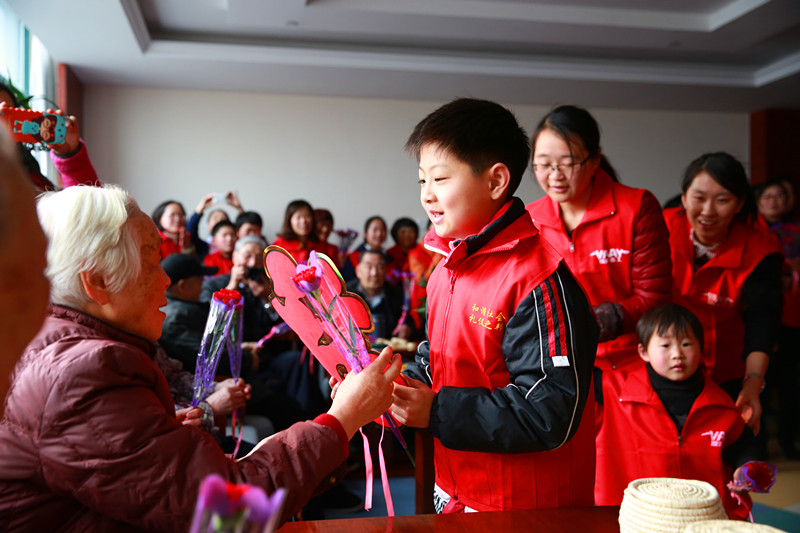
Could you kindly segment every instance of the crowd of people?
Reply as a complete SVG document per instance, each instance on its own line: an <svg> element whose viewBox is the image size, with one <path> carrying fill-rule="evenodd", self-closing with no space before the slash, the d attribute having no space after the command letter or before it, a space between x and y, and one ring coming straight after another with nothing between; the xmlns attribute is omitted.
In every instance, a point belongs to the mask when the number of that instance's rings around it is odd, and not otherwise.
<svg viewBox="0 0 800 533"><path fill-rule="evenodd" d="M665 208L631 176L619 176L602 150L599 125L585 108L559 105L542 118L529 137L509 110L493 102L460 98L437 109L415 127L405 148L419 162L420 201L431 223L423 232L411 217L400 217L389 227L382 216L367 217L359 244L329 242L336 228L332 212L301 199L288 202L280 229L269 239L259 212L245 210L236 191L205 194L189 217L180 201L165 200L147 216L123 189L99 181L73 118L65 146L51 147L65 186L61 190L19 164L20 152L0 131L0 236L4 318L0 331L9 356L0 361L4 413L0 428L0 527L53 530L55 515L70 528L181 530L189 523L200 480L209 472L273 489L282 484L290 491L282 520L288 519L341 478L349 440L358 428L389 408L401 423L433 433L437 513L620 504L626 483L641 477L692 477L713 483L733 518L747 515L725 487L738 466L766 456L765 412L776 413L777 439L785 456L795 460L800 404L800 225L794 217L793 182L779 178L751 188L743 164L727 152L705 153L688 164L680 185L680 206ZM271 288L261 258L269 244L283 247L297 263L306 263L312 250L327 255L339 268L350 292L360 295L374 316L373 346L393 337L419 341L415 361L406 365L400 385L400 360L387 347L366 372L350 376L330 393L327 377L294 335L270 306ZM212 392L197 409L188 404L192 375L214 292L233 288L243 295L242 379L227 379L224 361ZM243 408L258 429L258 442L245 443L243 458L230 458L235 443L221 431L232 411ZM546 195L527 206L514 194L528 168ZM43 192L35 203L29 182Z"/></svg>

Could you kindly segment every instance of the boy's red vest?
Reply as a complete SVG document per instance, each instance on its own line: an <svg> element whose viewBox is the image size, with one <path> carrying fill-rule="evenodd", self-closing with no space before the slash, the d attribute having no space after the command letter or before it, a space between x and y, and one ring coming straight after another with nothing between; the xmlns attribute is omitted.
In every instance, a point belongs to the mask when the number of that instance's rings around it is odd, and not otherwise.
<svg viewBox="0 0 800 533"><path fill-rule="evenodd" d="M561 259L553 249L542 240L529 218L523 214L476 253L468 256L466 243L462 242L435 268L428 285L428 333L431 340L430 351L432 389L437 392L443 387L484 387L491 390L509 385L510 378L502 350L504 324L512 318L518 306L535 288L556 271ZM492 453L456 450L442 445L438 438L433 440L436 484L464 505L480 511L593 505L592 478L594 458L593 392L591 390L578 431L570 440L555 450L531 453ZM472 417L475 413L463 412L452 416Z"/></svg>
<svg viewBox="0 0 800 533"><path fill-rule="evenodd" d="M704 334L704 363L715 383L722 383L741 378L745 375L744 346L744 327L740 294L746 279L766 256L774 251L771 241L767 240L762 232L742 222L734 221L727 238L719 247L715 256L696 271L693 270L694 250L691 235L691 227L682 207L665 210L665 220L669 229L674 283L673 288L673 300L689 309L698 316L703 326Z"/></svg>
<svg viewBox="0 0 800 533"><path fill-rule="evenodd" d="M728 510L736 507L724 485L731 480L732 468L722 461L722 450L740 437L744 425L740 414L727 394L706 377L704 389L693 405L680 435L659 397L652 387L645 366L629 372L609 373L603 380L603 422L596 439L597 453L595 492L596 505L620 505L624 490L632 480L645 477L667 477L702 480L710 483L717 489Z"/></svg>

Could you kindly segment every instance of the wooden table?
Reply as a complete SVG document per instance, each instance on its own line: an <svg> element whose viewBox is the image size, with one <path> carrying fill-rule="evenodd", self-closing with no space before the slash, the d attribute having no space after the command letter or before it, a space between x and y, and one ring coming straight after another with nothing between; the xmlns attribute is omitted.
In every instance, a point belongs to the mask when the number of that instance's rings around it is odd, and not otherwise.
<svg viewBox="0 0 800 533"><path fill-rule="evenodd" d="M502 533L509 531L521 531L571 533L619 533L618 519L619 507L609 507L548 509L439 515L422 515L408 516L341 519L287 523L279 529L278 533L301 533L319 532L323 533L416 532L455 533L481 532Z"/></svg>

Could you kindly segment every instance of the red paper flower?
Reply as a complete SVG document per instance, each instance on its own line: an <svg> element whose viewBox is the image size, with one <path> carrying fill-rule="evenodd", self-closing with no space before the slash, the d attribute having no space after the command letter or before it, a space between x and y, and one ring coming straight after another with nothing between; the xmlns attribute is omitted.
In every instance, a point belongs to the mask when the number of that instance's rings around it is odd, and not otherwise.
<svg viewBox="0 0 800 533"><path fill-rule="evenodd" d="M735 470L733 477L733 482L728 485L731 490L738 491L749 491L761 493L767 493L776 480L777 467L769 463L761 461L749 461Z"/></svg>
<svg viewBox="0 0 800 533"><path fill-rule="evenodd" d="M231 374L235 378L240 377L241 359L241 340L243 304L242 294L235 290L221 289L213 294L208 316L197 358L193 388L193 395L192 406L197 407L201 401L208 396L223 347L227 345L231 368Z"/></svg>
<svg viewBox="0 0 800 533"><path fill-rule="evenodd" d="M770 464L760 461L752 461L747 463L743 475L750 485L752 491L761 493L768 492L771 487L775 482L775 477L776 467Z"/></svg>
<svg viewBox="0 0 800 533"><path fill-rule="evenodd" d="M305 294L310 294L319 289L322 278L322 265L315 251L311 251L309 259L309 265L297 264L295 274L290 277L299 290Z"/></svg>
<svg viewBox="0 0 800 533"><path fill-rule="evenodd" d="M315 270L309 267L305 267L305 268L296 273L292 278L295 282L299 284L303 282L310 283L314 282L316 277ZM304 264L300 266L305 266Z"/></svg>
<svg viewBox="0 0 800 533"><path fill-rule="evenodd" d="M213 297L216 300L228 306L234 305L237 306L241 306L242 300L242 296L238 291L229 289L222 289L214 292Z"/></svg>

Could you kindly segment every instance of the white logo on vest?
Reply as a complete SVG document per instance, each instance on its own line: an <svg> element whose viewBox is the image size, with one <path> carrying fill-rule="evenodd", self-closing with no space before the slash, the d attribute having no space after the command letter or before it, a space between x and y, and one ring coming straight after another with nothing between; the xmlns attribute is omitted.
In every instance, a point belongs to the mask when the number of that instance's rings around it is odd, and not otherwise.
<svg viewBox="0 0 800 533"><path fill-rule="evenodd" d="M715 431L711 430L701 434L702 437L707 435L711 438L710 443L711 447L722 447L724 442L726 433L724 430L720 431Z"/></svg>
<svg viewBox="0 0 800 533"><path fill-rule="evenodd" d="M596 257L600 264L616 263L621 262L624 255L630 254L630 251L620 248L612 248L608 250L596 250L590 253L590 256Z"/></svg>

